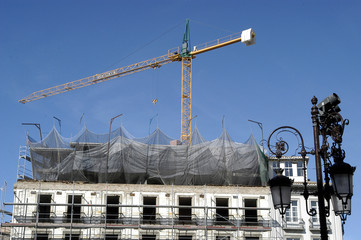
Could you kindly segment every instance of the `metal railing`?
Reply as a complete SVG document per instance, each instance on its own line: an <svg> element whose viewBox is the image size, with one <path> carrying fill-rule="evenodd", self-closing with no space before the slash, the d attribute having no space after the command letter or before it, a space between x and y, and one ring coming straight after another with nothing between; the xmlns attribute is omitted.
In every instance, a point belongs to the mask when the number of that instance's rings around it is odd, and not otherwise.
<svg viewBox="0 0 361 240"><path fill-rule="evenodd" d="M195 214L189 215L184 215L174 214L173 217L165 216L159 213L148 215L144 215L141 211L139 214L131 216L127 216L123 213L111 214L107 214L103 212L101 214L89 216L83 212L79 213L74 213L73 217L67 212L63 212L63 214L57 214L54 212L43 213L34 212L30 215L14 215L15 222L12 225L28 223L52 223L54 228L58 224L71 223L71 218L73 224L100 224L102 223L123 225L123 227L129 225L146 225L183 225L206 226L219 225L239 227L257 226L260 227L269 228L273 226L273 222L271 218L262 215L256 216L251 216L243 215L235 216L231 215L227 216L220 216L214 213L211 217L199 216ZM288 226L292 226L288 222Z"/></svg>
<svg viewBox="0 0 361 240"><path fill-rule="evenodd" d="M288 221L284 219L283 222L283 229L286 230L303 230L305 227L305 223L303 219L301 218L292 218L292 221Z"/></svg>
<svg viewBox="0 0 361 240"><path fill-rule="evenodd" d="M310 230L320 230L320 223L317 218L317 222L316 220L315 222L316 219L312 219L311 217L309 220L309 224ZM331 223L329 219L328 218L326 222L327 226L327 230L330 230L331 228Z"/></svg>
<svg viewBox="0 0 361 240"><path fill-rule="evenodd" d="M75 203L58 203L54 202L48 203L19 203L4 203L29 210L17 212L14 216L13 222L7 223L4 225L15 230L18 229L21 237L17 238L17 235L12 233L12 239L34 239L34 236L28 236L29 230L33 232L49 229L63 228L64 232L68 231L75 233L80 231L83 235L80 237L96 239L104 239L104 234L110 231L122 231L122 229L134 229L131 231L157 231L160 233L164 230L170 230L175 238L180 231L204 231L204 235L212 236L207 239L213 239L214 234L222 232L233 234L237 231L251 231L266 232L271 230L275 225L275 220L269 216L270 208L262 208L202 206L155 205L145 205L107 204L93 204L90 202L85 202L81 204ZM73 216L66 209L72 206L80 207L80 212L73 212ZM247 210L254 210L259 213L265 213L257 215L246 215ZM49 206L50 212L39 211L39 206ZM191 210L186 214L180 210L185 207ZM154 208L153 212L143 212L147 208ZM108 207L118 210L110 212L106 212ZM103 233L103 236L96 237L94 232ZM49 236L49 239L62 238L61 236ZM223 214L219 214L218 209L222 209ZM168 239L158 237L156 239ZM133 239L129 237L125 239Z"/></svg>

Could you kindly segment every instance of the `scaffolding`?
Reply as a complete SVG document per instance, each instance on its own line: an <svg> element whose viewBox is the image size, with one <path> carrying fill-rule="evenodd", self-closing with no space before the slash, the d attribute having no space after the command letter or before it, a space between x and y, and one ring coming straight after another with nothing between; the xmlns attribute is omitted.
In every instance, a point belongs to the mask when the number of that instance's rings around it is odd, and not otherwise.
<svg viewBox="0 0 361 240"><path fill-rule="evenodd" d="M0 218L1 223L0 230L0 239L2 240L6 240L11 238L9 238L10 234L10 228L8 227L3 226L3 224L7 219L8 221L9 215L11 218L12 214L12 213L5 208L6 192L7 186L7 182L5 181L3 186L0 188L1 192L0 200L1 200L0 208L1 220Z"/></svg>
<svg viewBox="0 0 361 240"><path fill-rule="evenodd" d="M223 129L222 134L215 140L207 141L201 136L197 128L192 132L192 145L178 145L158 128L147 137L137 139L131 136L124 127L121 126L109 134L95 134L84 127L75 137L69 138L62 137L55 128L44 138L39 143L28 135L28 142L34 179L48 181L80 181L96 183L115 183L138 184L148 183L170 185L219 185L266 186L268 178L268 166L267 159L252 135L244 144L233 141L227 131Z"/></svg>
<svg viewBox="0 0 361 240"><path fill-rule="evenodd" d="M17 172L17 180L27 180L32 179L32 170L30 154L28 146L20 146L19 149L19 154Z"/></svg>
<svg viewBox="0 0 361 240"><path fill-rule="evenodd" d="M115 193L112 184L104 184L102 191L86 191L91 198L85 197L84 192L79 192L77 183L67 183L67 190L57 189L51 193L48 188L42 189L43 182L30 181L31 187L37 184L37 188L23 189L19 188L15 189L14 203L4 203L13 206L14 213L12 222L4 224L11 229L11 239L113 239L160 239L248 239L248 237L258 237L264 239L272 239L270 232L275 227L279 227L278 222L272 219L269 207L252 206L248 207L240 203L237 198L241 196L241 192L213 199L210 195L215 190L205 185L202 192L198 192L197 198L192 195L180 195L174 190L175 186L171 186L171 191L148 194L143 192L144 185L135 185L129 186L135 190L125 194ZM57 196L60 196L67 201L61 201ZM237 191L239 187L232 187ZM26 180L22 183L26 185Z"/></svg>

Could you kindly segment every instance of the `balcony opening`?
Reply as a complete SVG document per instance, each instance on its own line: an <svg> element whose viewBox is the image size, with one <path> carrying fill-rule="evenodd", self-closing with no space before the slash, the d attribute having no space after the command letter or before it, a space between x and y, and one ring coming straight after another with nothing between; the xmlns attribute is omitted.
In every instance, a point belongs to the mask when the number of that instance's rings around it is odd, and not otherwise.
<svg viewBox="0 0 361 240"><path fill-rule="evenodd" d="M156 235L142 235L142 240L156 240Z"/></svg>
<svg viewBox="0 0 361 240"><path fill-rule="evenodd" d="M180 224L190 224L192 219L192 208L188 207L181 207L183 208L179 208L179 218ZM192 206L192 198L190 197L179 197L179 206Z"/></svg>
<svg viewBox="0 0 361 240"><path fill-rule="evenodd" d="M45 222L49 221L50 216L50 212L51 206L50 206L52 195L40 195L39 197L39 201L38 212L39 222ZM41 205L44 204L46 205Z"/></svg>
<svg viewBox="0 0 361 240"><path fill-rule="evenodd" d="M67 218L68 222L80 222L81 210L81 206L74 204L81 204L82 195L68 195L68 204L70 204L67 208Z"/></svg>
<svg viewBox="0 0 361 240"><path fill-rule="evenodd" d="M192 236L182 235L180 235L178 239L181 240L192 240Z"/></svg>
<svg viewBox="0 0 361 240"><path fill-rule="evenodd" d="M154 224L156 219L156 207L155 209L156 201L157 197L144 197L143 200L143 204L147 206L143 206L143 223L148 224ZM152 235L143 235L146 236L154 236Z"/></svg>
<svg viewBox="0 0 361 240"><path fill-rule="evenodd" d="M107 234L105 238L105 240L117 240L118 239L118 235L114 235L113 233L113 235Z"/></svg>
<svg viewBox="0 0 361 240"><path fill-rule="evenodd" d="M119 205L119 196L107 196L106 216L106 221L110 223L118 223L119 213L119 206L113 206L115 205Z"/></svg>
<svg viewBox="0 0 361 240"><path fill-rule="evenodd" d="M245 223L248 225L257 225L257 220L258 222L257 215L257 199L245 199L244 202L244 206L247 208L254 208L252 209L246 209L245 212Z"/></svg>
<svg viewBox="0 0 361 240"><path fill-rule="evenodd" d="M68 240L80 240L80 234L65 234L65 238L63 239Z"/></svg>
<svg viewBox="0 0 361 240"><path fill-rule="evenodd" d="M216 223L223 224L225 224L229 219L229 212L228 205L229 199L227 198L216 198Z"/></svg>
<svg viewBox="0 0 361 240"><path fill-rule="evenodd" d="M216 240L230 240L230 236L216 236Z"/></svg>
<svg viewBox="0 0 361 240"><path fill-rule="evenodd" d="M48 234L40 233L42 234L38 233L36 235L36 239L39 240L48 240L49 239Z"/></svg>

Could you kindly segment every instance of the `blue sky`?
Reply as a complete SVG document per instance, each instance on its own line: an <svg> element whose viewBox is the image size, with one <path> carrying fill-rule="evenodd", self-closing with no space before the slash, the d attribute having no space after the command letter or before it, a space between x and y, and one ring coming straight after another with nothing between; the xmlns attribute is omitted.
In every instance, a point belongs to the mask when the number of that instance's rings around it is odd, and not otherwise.
<svg viewBox="0 0 361 240"><path fill-rule="evenodd" d="M301 131L308 147L313 147L310 98L315 95L321 100L334 92L340 96L342 115L350 120L350 124L345 130L343 146L346 152L346 161L359 168L358 163L360 145L361 117L359 106L361 102L361 68L360 63L361 43L361 3L357 1L162 1L84 1L35 1L1 0L0 5L0 68L2 85L0 89L2 148L0 175L1 184L6 180L10 187L15 182L19 147L25 144L26 131L36 139L38 135L37 128L21 126L22 122L36 122L41 124L44 135L54 126L59 127L52 116L62 119L62 135L69 137L76 134L84 123L90 130L100 133L108 132L110 118L122 113L123 117L114 121L114 127L121 122L135 137L148 135L149 120L158 113L158 126L171 137L180 138L180 124L181 63L171 63L159 69L145 71L97 85L65 93L26 104L21 104L16 101L35 91L72 81L98 73L166 54L168 50L181 44L186 18L190 19L191 43L196 45L252 27L256 33L258 44L248 47L240 43L199 55L193 62L193 115L197 115L196 124L203 136L210 141L221 135L223 115L226 127L234 141L245 142L252 133L259 142L262 136L257 125L247 122L252 119L263 123L265 139L276 128L282 125L292 125ZM357 239L357 213L361 213L361 175L358 168L356 172L352 214L345 225L345 239ZM310 172L314 172L313 156L311 156ZM159 99L155 106L152 102L153 98ZM82 124L79 118L84 114ZM157 126L153 122L152 131Z"/></svg>

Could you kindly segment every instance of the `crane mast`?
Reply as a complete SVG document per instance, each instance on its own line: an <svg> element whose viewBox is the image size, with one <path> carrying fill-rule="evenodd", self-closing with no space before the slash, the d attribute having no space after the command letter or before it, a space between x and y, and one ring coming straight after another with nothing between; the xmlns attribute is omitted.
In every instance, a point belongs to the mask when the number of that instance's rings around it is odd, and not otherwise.
<svg viewBox="0 0 361 240"><path fill-rule="evenodd" d="M192 57L182 57L182 85L181 108L181 142L190 144L191 142L191 127L192 111L191 113L192 105Z"/></svg>
<svg viewBox="0 0 361 240"><path fill-rule="evenodd" d="M189 20L186 21L186 27L183 39L181 52L182 64L182 81L181 104L181 134L180 139L182 143L191 144L191 130L192 110L191 112L192 106L192 60L194 57L189 53L191 53L189 24Z"/></svg>
<svg viewBox="0 0 361 240"><path fill-rule="evenodd" d="M254 45L256 41L254 32L251 28L219 39L196 46L191 50L190 39L189 22L187 19L186 27L181 48L177 47L169 50L167 54L123 67L84 78L35 92L26 97L19 100L18 101L23 104L40 99L80 88L96 84L149 69L155 69L172 62L182 62L182 78L181 101L181 132L180 139L183 144L191 144L192 97L192 61L196 55L239 42L245 43L246 46Z"/></svg>

